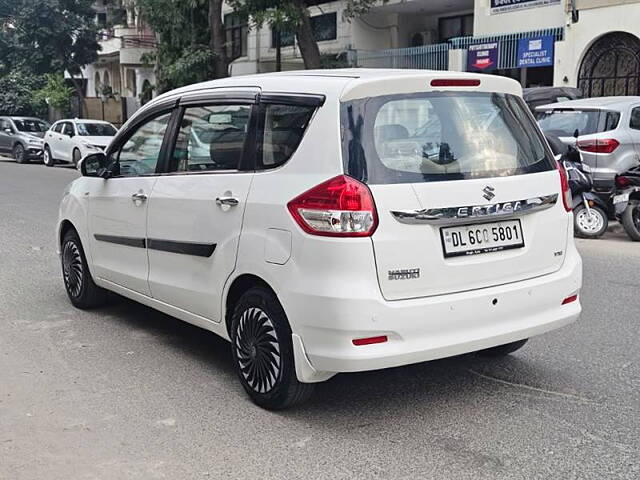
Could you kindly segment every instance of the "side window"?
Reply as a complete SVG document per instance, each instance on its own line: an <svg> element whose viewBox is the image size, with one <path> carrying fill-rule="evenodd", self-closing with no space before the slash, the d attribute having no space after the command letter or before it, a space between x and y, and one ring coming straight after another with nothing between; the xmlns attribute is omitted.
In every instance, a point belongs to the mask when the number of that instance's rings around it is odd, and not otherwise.
<svg viewBox="0 0 640 480"><path fill-rule="evenodd" d="M165 133L172 113L168 112L154 118L141 125L137 129L120 148L120 149L113 154L119 165L119 176L135 176L155 173Z"/></svg>
<svg viewBox="0 0 640 480"><path fill-rule="evenodd" d="M66 121L63 125L62 134L69 136L71 136L73 133L73 127L71 123L67 122Z"/></svg>
<svg viewBox="0 0 640 480"><path fill-rule="evenodd" d="M629 126L633 129L640 130L640 107L636 107L632 109L630 118L630 122Z"/></svg>
<svg viewBox="0 0 640 480"><path fill-rule="evenodd" d="M169 172L193 172L202 171L233 170L237 169L243 153L251 109L250 105L214 105L206 106L189 107L185 109L169 166Z"/></svg>
<svg viewBox="0 0 640 480"><path fill-rule="evenodd" d="M60 133L62 129L63 125L63 123L56 123L51 129L53 132Z"/></svg>
<svg viewBox="0 0 640 480"><path fill-rule="evenodd" d="M283 164L292 156L300 143L316 107L308 106L267 104L263 106L264 130L258 149L257 168L262 169L274 168Z"/></svg>
<svg viewBox="0 0 640 480"><path fill-rule="evenodd" d="M602 131L608 131L613 130L617 128L620 117L620 113L611 111L606 113L605 122L604 126Z"/></svg>
<svg viewBox="0 0 640 480"><path fill-rule="evenodd" d="M6 120L2 119L1 121L0 119L0 131L1 129L4 133L5 130L9 129L13 130L8 120Z"/></svg>

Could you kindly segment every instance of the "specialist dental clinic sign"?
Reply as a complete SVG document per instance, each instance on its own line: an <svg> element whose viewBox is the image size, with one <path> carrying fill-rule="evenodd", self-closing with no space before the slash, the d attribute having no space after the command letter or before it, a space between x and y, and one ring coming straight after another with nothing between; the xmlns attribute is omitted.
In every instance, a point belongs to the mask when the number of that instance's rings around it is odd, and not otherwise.
<svg viewBox="0 0 640 480"><path fill-rule="evenodd" d="M493 70L497 68L499 46L498 42L490 42L490 43L471 45L468 47L467 56L467 71L472 72L484 72Z"/></svg>
<svg viewBox="0 0 640 480"><path fill-rule="evenodd" d="M497 14L522 9L545 6L554 5L561 3L561 0L491 0L491 14Z"/></svg>
<svg viewBox="0 0 640 480"><path fill-rule="evenodd" d="M518 43L518 68L544 67L549 66L553 66L554 46L554 36L545 36L520 39Z"/></svg>

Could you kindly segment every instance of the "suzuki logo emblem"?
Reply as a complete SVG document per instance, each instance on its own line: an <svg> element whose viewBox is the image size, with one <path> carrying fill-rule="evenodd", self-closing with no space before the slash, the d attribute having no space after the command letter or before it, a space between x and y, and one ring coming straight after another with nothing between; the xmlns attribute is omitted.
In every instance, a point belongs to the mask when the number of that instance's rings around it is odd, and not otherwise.
<svg viewBox="0 0 640 480"><path fill-rule="evenodd" d="M495 188L491 186L487 185L488 186L485 186L483 190L484 194L483 196L486 200L490 201L491 200L496 196L494 192Z"/></svg>

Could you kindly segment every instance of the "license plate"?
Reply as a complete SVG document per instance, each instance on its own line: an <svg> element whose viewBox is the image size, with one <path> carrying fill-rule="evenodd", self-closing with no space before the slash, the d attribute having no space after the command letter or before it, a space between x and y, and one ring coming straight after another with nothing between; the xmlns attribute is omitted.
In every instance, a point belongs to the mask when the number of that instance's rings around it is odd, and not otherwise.
<svg viewBox="0 0 640 480"><path fill-rule="evenodd" d="M622 202L628 202L630 195L629 193L625 193L623 194L617 195L613 197L613 203L614 205Z"/></svg>
<svg viewBox="0 0 640 480"><path fill-rule="evenodd" d="M442 227L440 230L444 254L445 258L465 255L473 255L524 247L524 241L520 219L506 221L449 227Z"/></svg>

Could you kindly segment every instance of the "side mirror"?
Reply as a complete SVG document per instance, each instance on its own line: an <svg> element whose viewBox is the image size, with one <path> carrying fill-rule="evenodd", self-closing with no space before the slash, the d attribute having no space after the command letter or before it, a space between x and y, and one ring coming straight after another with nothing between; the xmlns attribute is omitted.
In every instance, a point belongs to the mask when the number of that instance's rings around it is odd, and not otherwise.
<svg viewBox="0 0 640 480"><path fill-rule="evenodd" d="M7 127L8 128L4 128L3 131L7 134L11 135L13 134L13 130L12 129Z"/></svg>
<svg viewBox="0 0 640 480"><path fill-rule="evenodd" d="M107 167L107 156L102 152L98 152L83 157L79 163L79 168L81 172L82 176L109 178L110 172Z"/></svg>

